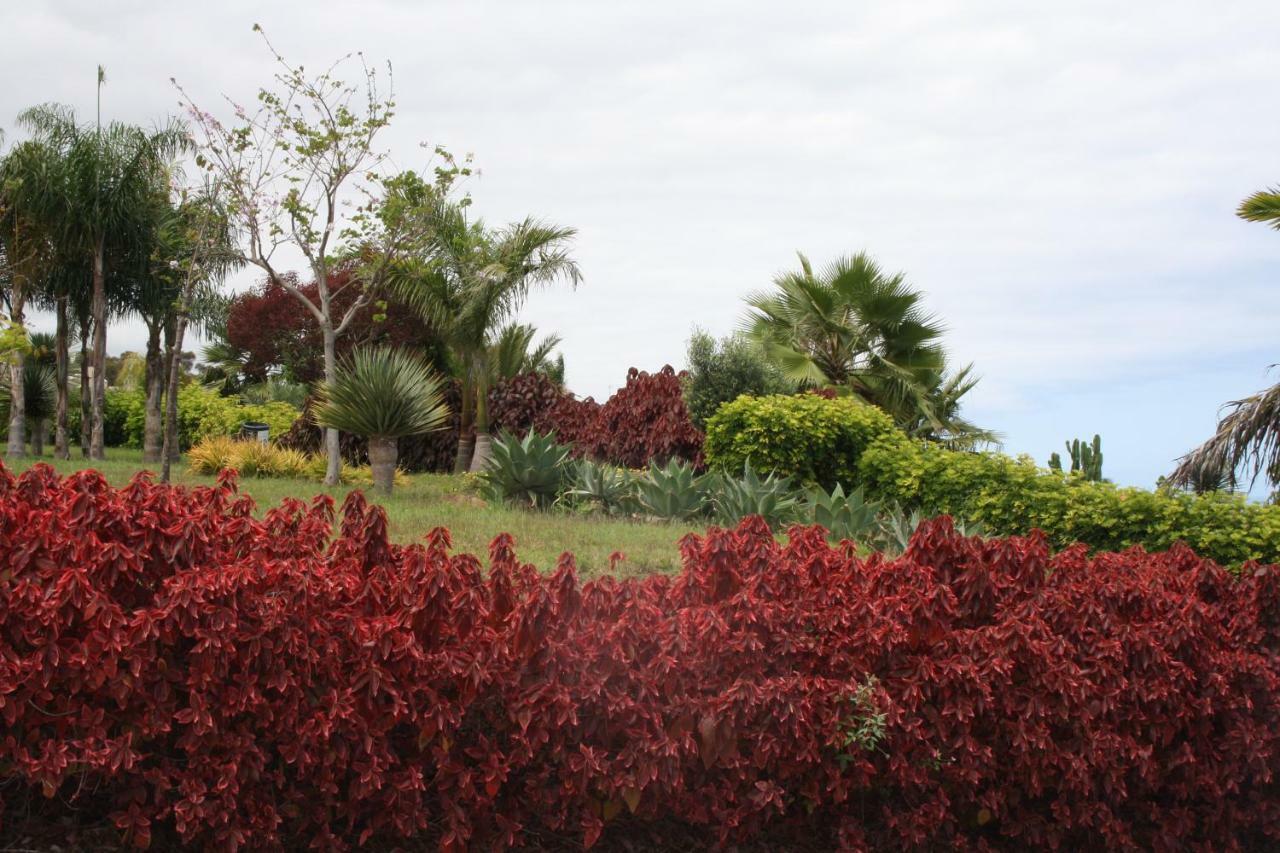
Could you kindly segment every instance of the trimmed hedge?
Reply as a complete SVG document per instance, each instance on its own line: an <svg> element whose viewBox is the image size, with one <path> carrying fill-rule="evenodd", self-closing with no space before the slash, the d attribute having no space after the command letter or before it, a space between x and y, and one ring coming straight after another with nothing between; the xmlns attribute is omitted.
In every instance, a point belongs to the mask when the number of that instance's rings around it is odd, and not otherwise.
<svg viewBox="0 0 1280 853"><path fill-rule="evenodd" d="M434 530L421 545L391 544L384 511L351 494L335 539L333 500L288 501L259 518L231 479L193 491L138 479L118 491L92 470L63 479L40 464L18 478L0 468L0 810L64 828L70 820L116 828L122 841L158 849L403 849L487 850L547 840L694 849L748 842L762 849L1264 850L1280 845L1280 569L1271 565L1238 579L1188 551L1086 555L1081 547L1052 556L1043 537L987 541L959 537L946 518L924 524L900 560L827 546L821 528L793 528L782 546L759 518L683 541L681 575L579 583L569 554L550 576L519 562L507 534L491 544L487 572L475 556L450 553L448 531Z"/></svg>
<svg viewBox="0 0 1280 853"><path fill-rule="evenodd" d="M708 465L736 470L749 458L754 466L824 485L864 486L869 497L898 503L901 507L977 521L999 535L1020 535L1039 528L1058 549L1080 541L1097 550L1120 550L1135 545L1162 551L1183 540L1201 555L1229 566L1251 561L1280 562L1280 506L1250 504L1243 496L1168 494L1087 481L1079 477L1038 468L1032 461L995 453L964 453L908 439L878 410L847 398L827 400L809 394L792 397L741 398L722 407L708 423L706 454Z"/></svg>

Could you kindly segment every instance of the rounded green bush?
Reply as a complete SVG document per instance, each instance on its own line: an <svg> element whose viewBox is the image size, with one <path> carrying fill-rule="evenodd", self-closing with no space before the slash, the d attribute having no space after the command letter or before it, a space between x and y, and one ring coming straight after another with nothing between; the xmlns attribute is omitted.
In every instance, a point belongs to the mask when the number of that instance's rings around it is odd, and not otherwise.
<svg viewBox="0 0 1280 853"><path fill-rule="evenodd" d="M704 453L708 466L739 472L747 462L757 471L788 476L803 484L819 484L829 491L836 483L853 484L858 476L858 466L863 450L879 438L897 433L890 417L875 407L853 398L828 399L812 394L789 396L741 397L720 407L707 423Z"/></svg>

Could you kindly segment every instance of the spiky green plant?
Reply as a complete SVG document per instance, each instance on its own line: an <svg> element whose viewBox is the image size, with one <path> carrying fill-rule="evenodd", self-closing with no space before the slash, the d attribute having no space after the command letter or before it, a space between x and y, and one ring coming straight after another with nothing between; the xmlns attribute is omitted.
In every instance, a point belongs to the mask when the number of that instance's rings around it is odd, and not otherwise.
<svg viewBox="0 0 1280 853"><path fill-rule="evenodd" d="M712 500L713 514L717 521L725 525L735 525L743 518L752 515L761 515L772 528L797 520L800 501L792 489L790 479L771 473L762 480L749 463L744 463L742 476L738 478L721 473L716 476Z"/></svg>
<svg viewBox="0 0 1280 853"><path fill-rule="evenodd" d="M672 458L662 467L651 461L648 471L636 481L637 500L642 512L658 518L670 520L687 520L703 514L708 504L704 479L698 477L691 464Z"/></svg>
<svg viewBox="0 0 1280 853"><path fill-rule="evenodd" d="M883 510L882 502L866 500L863 486L858 486L846 494L841 484L837 484L831 493L815 486L806 492L806 509L810 520L828 530L832 538L840 540L848 539L859 542L869 542L873 540L878 529L878 517Z"/></svg>
<svg viewBox="0 0 1280 853"><path fill-rule="evenodd" d="M23 388L25 400L25 417L31 421L47 420L53 416L56 403L56 382L54 369L29 359L23 366ZM10 412L10 391L7 371L0 374L0 422L7 422Z"/></svg>
<svg viewBox="0 0 1280 853"><path fill-rule="evenodd" d="M895 507L881 514L879 521L879 530L874 544L877 550L891 556L901 555L909 547L911 539L922 522L930 516L917 509L908 514L899 507ZM987 536L986 526L979 522L953 518L953 525L956 532L963 536Z"/></svg>
<svg viewBox="0 0 1280 853"><path fill-rule="evenodd" d="M582 460L575 466L572 487L565 495L581 501L593 508L610 515L620 514L629 510L635 502L635 486L628 470L590 460Z"/></svg>
<svg viewBox="0 0 1280 853"><path fill-rule="evenodd" d="M319 385L319 399L314 411L315 420L320 425L367 438L375 488L390 494L394 481L397 441L400 437L420 434L442 428L448 422L449 410L443 401L440 381L427 365L417 357L403 351L383 348L360 348L340 362L333 380Z"/></svg>
<svg viewBox="0 0 1280 853"><path fill-rule="evenodd" d="M491 501L508 502L535 508L546 508L552 505L561 494L570 475L569 457L571 448L557 443L553 434L542 435L530 430L522 439L504 431L493 443L492 454L482 474L482 493Z"/></svg>

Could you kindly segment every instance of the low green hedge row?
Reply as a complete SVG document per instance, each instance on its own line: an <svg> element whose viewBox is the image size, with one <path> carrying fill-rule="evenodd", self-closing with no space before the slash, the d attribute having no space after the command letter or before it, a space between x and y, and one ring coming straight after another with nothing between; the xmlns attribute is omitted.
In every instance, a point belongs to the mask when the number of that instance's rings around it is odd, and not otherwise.
<svg viewBox="0 0 1280 853"><path fill-rule="evenodd" d="M180 447L186 449L207 438L235 435L245 421L268 423L270 437L278 437L287 432L299 414L299 410L287 403L243 404L238 398L221 396L217 391L193 383L180 388L178 395L178 435ZM109 389L104 400L104 441L109 446L142 447L145 428L145 396L141 390ZM77 399L76 405L69 407L69 428L78 437L80 424L80 411Z"/></svg>
<svg viewBox="0 0 1280 853"><path fill-rule="evenodd" d="M1201 496L1164 493L1083 480L1079 477L1038 468L1029 458L1015 459L1003 454L958 452L908 439L878 410L852 399L828 400L808 395L790 397L741 398L725 405L708 421L705 454L708 466L738 469L748 458L757 469L774 471L831 488L837 481L847 488L863 485L869 497L981 524L998 535L1023 534L1037 527L1060 549L1078 541L1099 550L1120 550L1138 544L1152 551L1165 550L1181 539L1199 554L1229 566L1251 560L1280 563L1280 506L1251 504L1241 495L1215 494Z"/></svg>

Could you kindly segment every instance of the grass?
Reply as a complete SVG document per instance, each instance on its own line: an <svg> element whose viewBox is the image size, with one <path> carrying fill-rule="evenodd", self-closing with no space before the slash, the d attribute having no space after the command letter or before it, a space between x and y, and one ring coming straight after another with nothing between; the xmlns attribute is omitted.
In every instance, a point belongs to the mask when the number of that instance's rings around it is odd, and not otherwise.
<svg viewBox="0 0 1280 853"><path fill-rule="evenodd" d="M439 474L414 474L387 499L366 491L366 496L386 509L391 537L401 543L416 541L438 525L450 529L455 550L474 553L487 563L488 544L501 531L514 535L518 557L544 570L552 569L563 551L574 553L581 577L609 574L619 577L679 570L678 540L687 533L703 531L698 527L613 520L561 512L534 512L514 508L490 506L472 492L465 477ZM106 460L94 463L76 456L69 460L23 458L4 462L10 469L21 472L37 462L49 463L62 474L95 467L115 486L124 485L140 470L153 468L142 464L140 450L108 447ZM254 497L260 513L287 497L306 499L325 492L339 504L355 486L328 487L305 480L242 479L241 491ZM214 477L191 473L183 462L174 465L174 483L188 486L213 484ZM610 572L610 554L620 551L625 557Z"/></svg>

